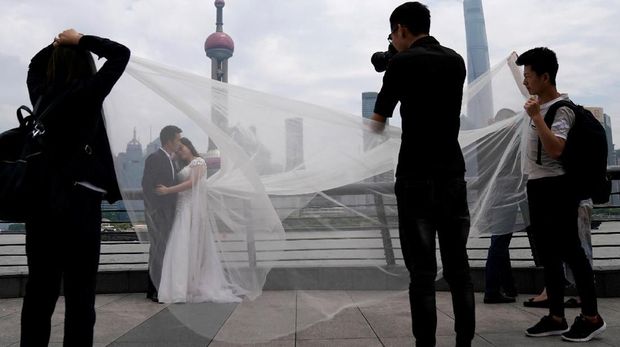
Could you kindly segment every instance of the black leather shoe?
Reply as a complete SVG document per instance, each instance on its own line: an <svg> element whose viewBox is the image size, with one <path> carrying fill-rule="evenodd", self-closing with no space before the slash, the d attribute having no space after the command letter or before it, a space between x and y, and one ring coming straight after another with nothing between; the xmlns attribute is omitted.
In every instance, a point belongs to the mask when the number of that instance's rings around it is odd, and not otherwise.
<svg viewBox="0 0 620 347"><path fill-rule="evenodd" d="M154 302L158 303L158 293L157 291L153 291L151 292L147 292L146 297L148 299L152 300Z"/></svg>
<svg viewBox="0 0 620 347"><path fill-rule="evenodd" d="M532 300L535 298L531 298L527 300L529 301L522 302L525 307L547 308L549 308L549 301L548 299L537 301Z"/></svg>
<svg viewBox="0 0 620 347"><path fill-rule="evenodd" d="M500 293L492 295L485 295L483 302L486 304L494 304L509 303L513 303L516 301L515 298L509 297L504 295Z"/></svg>
<svg viewBox="0 0 620 347"><path fill-rule="evenodd" d="M581 307L581 302L574 298L571 298L565 301L564 306L566 308L577 308Z"/></svg>
<svg viewBox="0 0 620 347"><path fill-rule="evenodd" d="M504 292L505 296L515 298L519 295L518 294L517 290L513 288L514 289L506 290Z"/></svg>

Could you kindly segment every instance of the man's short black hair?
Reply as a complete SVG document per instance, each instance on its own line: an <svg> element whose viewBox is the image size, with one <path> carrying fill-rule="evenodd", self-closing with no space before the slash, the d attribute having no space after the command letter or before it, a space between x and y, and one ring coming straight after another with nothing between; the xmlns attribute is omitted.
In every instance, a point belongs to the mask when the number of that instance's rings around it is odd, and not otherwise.
<svg viewBox="0 0 620 347"><path fill-rule="evenodd" d="M550 83L555 86L556 84L556 78L559 67L556 55L554 52L546 47L538 47L529 50L520 55L516 61L516 64L520 66L529 66L539 77L545 73L548 73L550 78Z"/></svg>
<svg viewBox="0 0 620 347"><path fill-rule="evenodd" d="M430 12L427 7L419 2L407 2L397 7L392 13L390 17L390 25L393 32L396 28L397 24L407 27L410 32L415 35L424 34L429 34L430 28Z"/></svg>
<svg viewBox="0 0 620 347"><path fill-rule="evenodd" d="M175 139L177 133L178 134L182 132L182 131L179 127L172 125L168 125L163 128L160 132L160 141L162 146Z"/></svg>

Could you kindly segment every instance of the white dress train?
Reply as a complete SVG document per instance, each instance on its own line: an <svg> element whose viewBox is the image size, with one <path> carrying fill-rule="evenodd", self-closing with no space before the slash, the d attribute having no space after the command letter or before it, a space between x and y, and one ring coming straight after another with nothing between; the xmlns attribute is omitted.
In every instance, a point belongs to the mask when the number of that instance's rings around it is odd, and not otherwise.
<svg viewBox="0 0 620 347"><path fill-rule="evenodd" d="M202 158L196 158L177 174L181 182L190 179L194 181L191 189L179 193L174 223L171 230L164 257L160 284L158 291L159 302L170 303L193 302L238 302L242 300L238 295L243 294L243 290L234 285L227 279L216 242L216 225L209 211L207 190L206 163Z"/></svg>

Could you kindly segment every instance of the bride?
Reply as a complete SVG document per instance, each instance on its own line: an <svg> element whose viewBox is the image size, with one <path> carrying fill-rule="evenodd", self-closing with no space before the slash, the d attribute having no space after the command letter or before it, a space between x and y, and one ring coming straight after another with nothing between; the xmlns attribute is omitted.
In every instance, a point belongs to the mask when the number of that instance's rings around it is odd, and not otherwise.
<svg viewBox="0 0 620 347"><path fill-rule="evenodd" d="M183 167L177 175L179 184L169 187L161 185L155 190L161 195L178 193L178 197L175 218L165 252L159 288L159 301L166 303L195 302L239 302L243 300L238 296L244 294L244 290L233 284L228 280L220 259L220 254L216 240L217 228L214 218L209 212L207 189L206 162L199 155L190 140L182 137L181 144L177 153Z"/></svg>

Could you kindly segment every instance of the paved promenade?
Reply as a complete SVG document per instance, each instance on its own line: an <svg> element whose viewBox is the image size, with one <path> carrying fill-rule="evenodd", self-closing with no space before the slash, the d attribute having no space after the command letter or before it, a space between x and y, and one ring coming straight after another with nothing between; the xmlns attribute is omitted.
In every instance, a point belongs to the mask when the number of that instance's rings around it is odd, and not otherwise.
<svg viewBox="0 0 620 347"><path fill-rule="evenodd" d="M277 339L253 345L264 346L413 346L410 327L409 307L406 292L384 291L317 291L307 292L285 291L268 291L256 300L235 304L215 304L171 305L157 304L145 299L143 294L114 294L97 296L97 321L95 333L95 346L237 346L239 342L260 341L278 335ZM516 304L488 305L482 304L482 294L476 293L477 314L475 346L571 346L557 337L532 339L524 336L523 330L538 320L546 311L542 309L522 307L521 302L530 296L520 295ZM19 346L20 312L22 299L0 299L0 346ZM620 299L599 299L600 312L608 323L608 330L601 336L586 346L620 346ZM438 292L438 346L454 346L453 315L449 293ZM339 312L330 320L307 326L304 322L315 321L316 313L312 302L304 299L309 294L315 299L348 304L349 308ZM60 298L53 319L51 346L62 346L64 301ZM578 309L567 309L567 316L571 321L578 313Z"/></svg>

